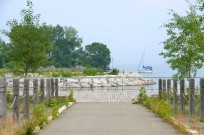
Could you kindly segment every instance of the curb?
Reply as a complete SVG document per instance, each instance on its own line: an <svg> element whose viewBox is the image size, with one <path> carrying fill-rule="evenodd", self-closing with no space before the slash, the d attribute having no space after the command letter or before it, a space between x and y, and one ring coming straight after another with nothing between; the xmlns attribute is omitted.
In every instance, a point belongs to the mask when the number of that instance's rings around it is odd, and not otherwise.
<svg viewBox="0 0 204 135"><path fill-rule="evenodd" d="M65 105L59 108L58 111L58 116L68 108L72 106L74 103L75 102L69 102L69 105L67 106ZM38 126L36 127L35 128L34 133L39 133L40 129L40 127ZM48 123L52 121L53 120L53 116L48 116L47 120L48 118ZM47 123L47 125L48 125L48 124Z"/></svg>

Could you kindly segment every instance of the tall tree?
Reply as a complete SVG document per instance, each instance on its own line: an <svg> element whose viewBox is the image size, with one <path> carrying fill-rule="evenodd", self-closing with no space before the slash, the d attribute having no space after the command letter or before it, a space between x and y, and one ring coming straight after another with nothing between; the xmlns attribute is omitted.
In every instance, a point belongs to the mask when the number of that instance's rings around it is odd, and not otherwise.
<svg viewBox="0 0 204 135"><path fill-rule="evenodd" d="M171 20L166 24L164 26L167 30L167 35L170 37L163 42L164 46L165 52L160 53L160 55L167 59L167 62L173 70L177 70L177 76L180 77L192 77L196 76L197 70L201 68L203 66L204 58L204 40L203 25L202 16L198 15L196 11L197 11L197 7L193 5L190 5L190 11L184 16L182 16L178 14L173 11L171 11L170 15L172 16Z"/></svg>
<svg viewBox="0 0 204 135"><path fill-rule="evenodd" d="M40 14L34 15L32 0L28 0L27 2L27 6L28 8L21 11L21 16L22 18L20 22L14 19L8 22L7 24L10 28L10 31L3 30L3 33L10 38L10 43L7 44L3 46L4 53L6 57L10 62L15 70L19 70L19 69L23 71L26 78L28 71L34 72L40 67L46 64L48 59L48 55L46 53L52 48L51 37L52 32L51 31L45 24L40 24L39 22Z"/></svg>
<svg viewBox="0 0 204 135"><path fill-rule="evenodd" d="M5 43L0 37L0 68L3 68L4 62L3 51L2 47L6 44Z"/></svg>
<svg viewBox="0 0 204 135"><path fill-rule="evenodd" d="M55 45L55 49L53 52L53 54L51 60L53 61L53 65L57 67L75 67L77 64L77 51L81 46L82 40L83 39L78 36L78 33L75 28L71 27L64 27L64 28L59 25L57 25L56 27L55 25L53 32L53 40Z"/></svg>
<svg viewBox="0 0 204 135"><path fill-rule="evenodd" d="M110 63L110 51L105 44L95 42L91 44L86 46L85 49L85 53L87 54L86 58L86 62L91 66L97 68L101 68L105 70L107 69L107 68Z"/></svg>

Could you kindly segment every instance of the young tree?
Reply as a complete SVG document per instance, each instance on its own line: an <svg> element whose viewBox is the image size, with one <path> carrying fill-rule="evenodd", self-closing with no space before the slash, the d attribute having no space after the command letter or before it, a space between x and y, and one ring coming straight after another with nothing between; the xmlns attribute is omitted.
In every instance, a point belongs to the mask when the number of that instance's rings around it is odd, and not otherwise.
<svg viewBox="0 0 204 135"><path fill-rule="evenodd" d="M110 63L110 51L105 44L95 42L91 44L86 46L85 48L85 52L87 56L86 57L86 62L91 66L97 68L101 68L105 70L106 70L108 66Z"/></svg>
<svg viewBox="0 0 204 135"><path fill-rule="evenodd" d="M198 69L202 68L204 60L204 40L203 25L202 16L198 15L196 11L197 7L193 5L190 5L190 9L189 13L188 11L186 16L183 16L179 15L172 10L170 14L172 17L170 21L166 24L163 26L167 28L167 35L170 37L164 41L163 41L165 52L161 52L160 55L167 59L167 62L173 70L177 70L177 77L195 77Z"/></svg>
<svg viewBox="0 0 204 135"><path fill-rule="evenodd" d="M4 54L11 64L12 62L12 66L14 70L22 70L24 73L26 78L28 71L34 72L40 67L46 64L48 59L48 57L47 52L52 48L51 37L51 29L50 29L44 24L40 24L39 22L40 14L34 15L33 6L31 0L27 0L27 6L28 8L21 11L22 20L19 22L15 19L8 22L7 24L10 28L10 31L3 30L3 33L10 38L10 43L7 44L3 46Z"/></svg>

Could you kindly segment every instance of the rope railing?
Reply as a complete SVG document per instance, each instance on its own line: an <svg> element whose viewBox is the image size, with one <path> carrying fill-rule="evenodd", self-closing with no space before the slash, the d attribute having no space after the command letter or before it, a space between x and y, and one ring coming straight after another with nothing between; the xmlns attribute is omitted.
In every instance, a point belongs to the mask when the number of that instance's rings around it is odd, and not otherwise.
<svg viewBox="0 0 204 135"><path fill-rule="evenodd" d="M40 94L39 96L42 96L42 90Z"/></svg>
<svg viewBox="0 0 204 135"><path fill-rule="evenodd" d="M18 98L25 98L26 94L20 97Z"/></svg>
<svg viewBox="0 0 204 135"><path fill-rule="evenodd" d="M36 95L36 93L34 93L34 95L32 99L30 100L34 100L34 99Z"/></svg>
<svg viewBox="0 0 204 135"><path fill-rule="evenodd" d="M186 99L187 99L184 93L182 93L183 98Z"/></svg>
<svg viewBox="0 0 204 135"><path fill-rule="evenodd" d="M11 108L12 108L15 102L16 102L16 97L18 96L15 96L11 105L11 106L8 107Z"/></svg>
<svg viewBox="0 0 204 135"><path fill-rule="evenodd" d="M198 101L192 93L192 95L193 99L197 102L199 102L199 99Z"/></svg>

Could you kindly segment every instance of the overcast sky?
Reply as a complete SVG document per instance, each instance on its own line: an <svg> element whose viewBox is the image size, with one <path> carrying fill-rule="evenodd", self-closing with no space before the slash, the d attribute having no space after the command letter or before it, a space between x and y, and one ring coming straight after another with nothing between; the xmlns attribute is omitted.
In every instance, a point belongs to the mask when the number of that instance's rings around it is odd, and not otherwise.
<svg viewBox="0 0 204 135"><path fill-rule="evenodd" d="M79 36L83 38L83 45L91 44L93 42L100 42L106 44L109 49L110 49L113 60L113 66L118 68L134 72L136 72L143 52L145 49L145 63L148 65L152 65L154 68L159 70L168 68L168 66L163 58L157 54L164 50L161 42L167 38L165 29L159 27L164 23L166 23L170 16L167 14L170 8L183 15L188 8L188 5L185 0L33 0L35 14L39 13L41 16L40 21L49 24L55 25L59 24L62 26L73 26L79 32ZM20 11L24 8L26 8L26 0L0 0L0 29L8 29L6 22L12 19L20 19ZM0 36L3 40L7 40L1 33Z"/></svg>

